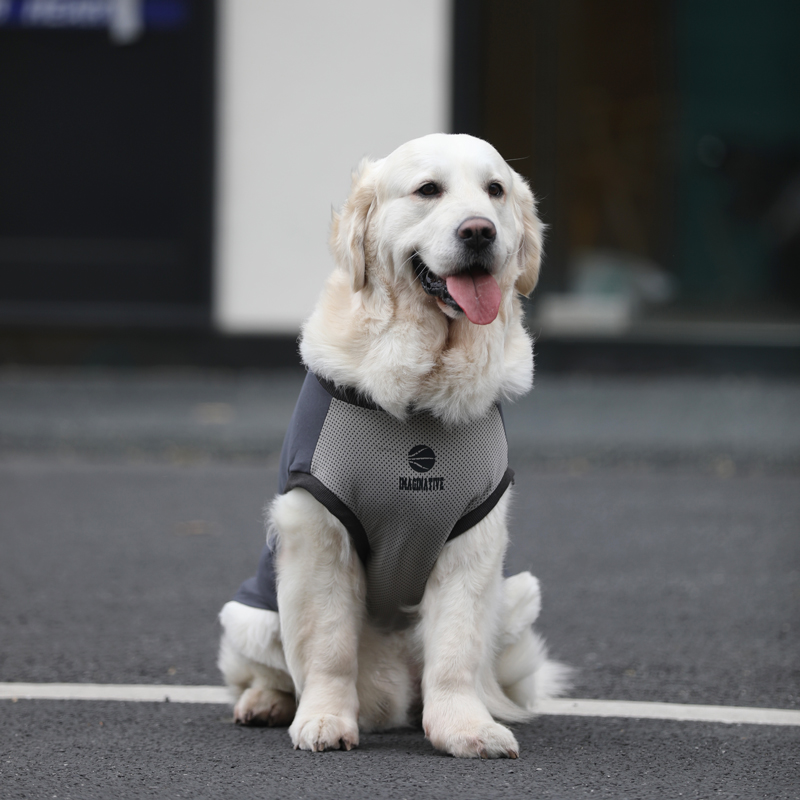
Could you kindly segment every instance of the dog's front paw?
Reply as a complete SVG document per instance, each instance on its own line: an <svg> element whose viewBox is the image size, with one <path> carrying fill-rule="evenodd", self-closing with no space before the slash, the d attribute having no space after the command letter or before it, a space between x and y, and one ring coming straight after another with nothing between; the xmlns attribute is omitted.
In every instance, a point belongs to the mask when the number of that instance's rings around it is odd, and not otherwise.
<svg viewBox="0 0 800 800"><path fill-rule="evenodd" d="M457 757L470 758L518 758L519 746L512 732L504 726L492 721L479 724L473 727L463 727L449 728L428 724L424 725L426 736L436 748Z"/></svg>
<svg viewBox="0 0 800 800"><path fill-rule="evenodd" d="M276 690L251 687L244 691L234 707L234 722L243 725L250 725L285 726L290 724L295 714L296 704L294 697L287 693Z"/></svg>
<svg viewBox="0 0 800 800"><path fill-rule="evenodd" d="M350 750L359 744L359 734L357 722L353 719L327 714L321 714L295 719L289 730L295 749L309 750L313 752L319 752L331 749L341 749Z"/></svg>

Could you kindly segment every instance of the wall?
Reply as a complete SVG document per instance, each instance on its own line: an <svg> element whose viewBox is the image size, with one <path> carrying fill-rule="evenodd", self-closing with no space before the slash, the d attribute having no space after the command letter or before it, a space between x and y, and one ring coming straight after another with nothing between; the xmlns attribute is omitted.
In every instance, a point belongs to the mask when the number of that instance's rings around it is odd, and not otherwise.
<svg viewBox="0 0 800 800"><path fill-rule="evenodd" d="M346 198L351 170L364 155L383 156L408 139L449 128L450 0L394 0L378 3L369 0L272 2L264 0L220 0L218 15L219 108L214 310L215 327L226 333L293 332L310 312L332 264L327 247L331 210Z"/></svg>

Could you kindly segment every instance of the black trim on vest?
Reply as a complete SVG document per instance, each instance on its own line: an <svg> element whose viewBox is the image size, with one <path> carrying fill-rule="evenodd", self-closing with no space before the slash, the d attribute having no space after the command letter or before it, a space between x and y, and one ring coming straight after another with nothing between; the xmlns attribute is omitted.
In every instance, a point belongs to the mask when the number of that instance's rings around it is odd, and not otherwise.
<svg viewBox="0 0 800 800"><path fill-rule="evenodd" d="M322 387L334 398L343 402L371 410L380 410L379 406L370 400L364 395L354 388L347 386L337 386L332 382L314 373L312 373Z"/></svg>
<svg viewBox="0 0 800 800"><path fill-rule="evenodd" d="M367 535L361 523L353 512L329 489L318 479L310 474L302 472L291 472L284 488L284 493L294 488L303 488L330 511L345 527L349 532L358 555L365 566L368 562L371 551Z"/></svg>
<svg viewBox="0 0 800 800"><path fill-rule="evenodd" d="M470 529L487 516L496 505L508 487L513 481L514 475L514 471L508 467L501 480L489 497L473 510L469 512L458 520L446 541L450 541Z"/></svg>

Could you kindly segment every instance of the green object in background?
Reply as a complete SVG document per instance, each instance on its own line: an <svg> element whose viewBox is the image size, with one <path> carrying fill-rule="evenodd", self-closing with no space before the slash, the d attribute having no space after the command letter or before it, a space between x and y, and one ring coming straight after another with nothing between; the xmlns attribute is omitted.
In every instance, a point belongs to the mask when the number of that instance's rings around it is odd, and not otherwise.
<svg viewBox="0 0 800 800"><path fill-rule="evenodd" d="M793 0L763 0L757 3L740 0L681 0L675 7L678 120L678 166L676 204L676 267L685 300L712 301L733 304L775 298L779 293L775 247L765 221L789 175L794 158L800 161L800 4Z"/></svg>

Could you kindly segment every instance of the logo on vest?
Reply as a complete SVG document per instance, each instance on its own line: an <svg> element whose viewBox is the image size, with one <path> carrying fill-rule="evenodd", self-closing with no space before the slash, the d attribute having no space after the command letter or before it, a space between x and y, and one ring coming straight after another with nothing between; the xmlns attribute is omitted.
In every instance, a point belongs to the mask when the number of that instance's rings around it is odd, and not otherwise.
<svg viewBox="0 0 800 800"><path fill-rule="evenodd" d="M425 445L416 445L408 452L408 462L410 467L415 471L421 473L429 472L435 464L436 458L434 451L429 447Z"/></svg>
<svg viewBox="0 0 800 800"><path fill-rule="evenodd" d="M417 473L427 473L435 466L436 458L434 451L428 445L416 445L408 452L408 466ZM403 491L444 491L444 477L406 477L400 476L399 481L399 489Z"/></svg>

